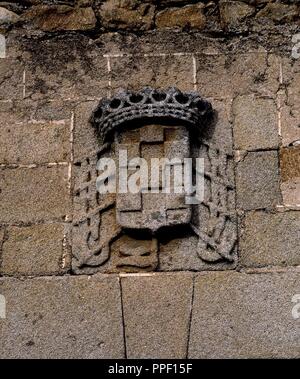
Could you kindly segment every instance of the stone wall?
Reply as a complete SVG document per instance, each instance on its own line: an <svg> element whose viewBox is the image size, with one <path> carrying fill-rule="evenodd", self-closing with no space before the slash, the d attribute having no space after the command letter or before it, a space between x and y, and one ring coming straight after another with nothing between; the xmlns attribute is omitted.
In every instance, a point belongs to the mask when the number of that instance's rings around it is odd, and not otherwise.
<svg viewBox="0 0 300 379"><path fill-rule="evenodd" d="M46 32L65 31L84 31L96 35L110 31L122 32L160 30L168 28L175 28L181 30L199 30L216 34L225 32L232 33L264 32L290 23L299 24L299 2L295 0L249 0L237 1L217 0L213 1L209 0L198 1L184 0L88 0L26 0L20 1L0 2L1 10L1 26L5 29L19 23L27 28L39 29Z"/></svg>
<svg viewBox="0 0 300 379"><path fill-rule="evenodd" d="M0 318L0 357L144 358L300 357L300 321L295 296L300 293L300 61L291 51L300 40L300 1L199 1L80 0L52 1L27 0L0 2L0 30L6 41L5 57L0 58L0 294L6 298L6 318ZM114 212L106 198L95 201L94 176L99 140L88 120L101 98L115 94L121 88L138 90L146 86L165 88L175 86L183 91L197 91L211 102L217 114L216 125L208 137L214 148L227 154L234 191L233 207L237 235L233 263L204 263L196 254L196 237L185 230L176 235L161 236L159 264L148 272L139 269L135 274L103 268L79 270L77 262L88 251L86 235L91 234L93 247L115 233ZM100 206L105 210L96 223L86 226L87 213Z"/></svg>

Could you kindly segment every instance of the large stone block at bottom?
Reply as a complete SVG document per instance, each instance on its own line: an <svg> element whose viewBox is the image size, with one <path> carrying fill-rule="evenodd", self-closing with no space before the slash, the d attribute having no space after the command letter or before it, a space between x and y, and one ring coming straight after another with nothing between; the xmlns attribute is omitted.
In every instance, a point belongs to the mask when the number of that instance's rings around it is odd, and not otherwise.
<svg viewBox="0 0 300 379"><path fill-rule="evenodd" d="M170 358L185 358L187 351L188 332L192 297L193 279L192 274L186 273L179 273L175 274L156 274L149 276L128 276L122 278L122 287L125 327L127 353L127 357L132 359L141 358L165 359Z"/></svg>
<svg viewBox="0 0 300 379"><path fill-rule="evenodd" d="M289 266L300 265L300 212L296 211L290 211L279 213L269 213L262 211L250 212L244 218L241 226L240 251L240 265L246 267L256 267L272 265L280 265Z"/></svg>
<svg viewBox="0 0 300 379"><path fill-rule="evenodd" d="M214 273L198 275L196 279L189 350L189 358L300 358L300 319L296 319L295 304L291 301L295 295L300 293L300 271L282 273L269 273L251 274L230 272L224 273Z"/></svg>
<svg viewBox="0 0 300 379"><path fill-rule="evenodd" d="M111 358L115 359L124 357L124 350L120 290L118 278L114 276L105 276L89 278L85 276L74 278L69 277L53 278L45 278L20 280L4 278L0 279L0 294L4 296L6 301L6 319L0 319L0 358Z"/></svg>

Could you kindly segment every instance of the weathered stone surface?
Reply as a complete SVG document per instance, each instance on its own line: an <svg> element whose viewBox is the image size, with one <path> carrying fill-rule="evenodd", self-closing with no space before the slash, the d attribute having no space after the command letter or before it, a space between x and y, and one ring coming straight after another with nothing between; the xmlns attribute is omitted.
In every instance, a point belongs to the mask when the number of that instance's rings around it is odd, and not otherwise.
<svg viewBox="0 0 300 379"><path fill-rule="evenodd" d="M121 278L126 339L127 355L128 358L185 358L187 351L187 344L192 295L193 279L192 274L183 273L179 274L157 274L149 276L130 276Z"/></svg>
<svg viewBox="0 0 300 379"><path fill-rule="evenodd" d="M67 161L70 156L70 123L63 122L51 123L42 123L20 124L22 123L1 125L0 156L0 163L3 164L26 164L52 162L60 162Z"/></svg>
<svg viewBox="0 0 300 379"><path fill-rule="evenodd" d="M26 55L26 98L30 98L33 100L79 100L97 99L107 94L107 89L109 82L109 77L106 60L101 53L100 49L93 45L88 45L88 40L84 37L77 37L76 41L71 37L65 37L63 40L59 38L54 38L50 40L32 42L23 47Z"/></svg>
<svg viewBox="0 0 300 379"><path fill-rule="evenodd" d="M99 194L96 189L96 184L97 174L96 165L99 157L111 157L105 154L98 156L97 151L86 155L81 159L76 160L73 169L73 184L74 188L73 207L73 212L72 253L73 257L72 264L73 271L77 273L84 273L91 274L99 271L99 266L103 265L109 258L109 249L104 249L112 238L118 234L119 230L116 221L115 209L112 207L115 203L115 194L104 195Z"/></svg>
<svg viewBox="0 0 300 379"><path fill-rule="evenodd" d="M124 89L115 95L100 101L98 106L93 113L91 120L93 125L104 140L114 140L112 135L115 131L119 131L128 122L139 122L145 118L148 119L167 118L175 122L179 125L188 122L191 126L192 130L199 130L199 124L211 119L212 113L212 108L210 103L202 98L201 96L193 91L183 92L175 87L164 89L150 88L149 86L137 91L133 91ZM132 136L130 131L129 136Z"/></svg>
<svg viewBox="0 0 300 379"><path fill-rule="evenodd" d="M197 54L197 83L198 91L207 97L220 98L233 98L237 95L253 93L269 97L274 99L279 86L280 61L278 57L274 55L269 55L260 51L254 51L250 53L240 54L230 54L224 55L222 54L214 55Z"/></svg>
<svg viewBox="0 0 300 379"><path fill-rule="evenodd" d="M200 30L204 28L206 23L206 18L203 11L204 9L204 3L199 3L177 8L171 8L163 10L156 15L156 21L155 21L157 28L164 28L171 27L199 29Z"/></svg>
<svg viewBox="0 0 300 379"><path fill-rule="evenodd" d="M2 248L2 264L0 268L1 274L8 275L54 275L66 272L70 265L70 256L69 245L68 226L63 224L45 224L26 227L8 227L5 240Z"/></svg>
<svg viewBox="0 0 300 379"><path fill-rule="evenodd" d="M176 87L183 91L193 90L193 70L191 57L185 56L172 56L142 57L136 56L134 57L127 57L111 58L112 75L112 87L114 91L122 88L126 88L135 90L139 90L143 87L148 86L155 88L160 88L165 89L169 87Z"/></svg>
<svg viewBox="0 0 300 379"><path fill-rule="evenodd" d="M210 33L219 32L223 30L238 33L256 33L256 38L263 34L263 41L268 44L268 38L264 38L266 31L272 31L272 38L283 31L288 35L292 34L299 21L299 8L295 1L273 2L266 0L216 1L208 1L168 0L164 1L150 0L107 0L49 1L28 0L21 2L0 2L0 7L20 14L23 24L18 23L18 26L23 26L23 30L31 32L29 26L33 25L36 29L48 32L58 31L90 31L104 34L108 31L120 31L137 32L163 28L184 29L191 28L195 30L204 30Z"/></svg>
<svg viewBox="0 0 300 379"><path fill-rule="evenodd" d="M281 174L281 178L283 182L293 178L300 177L300 147L296 147L282 148L280 151L280 160Z"/></svg>
<svg viewBox="0 0 300 379"><path fill-rule="evenodd" d="M75 8L67 5L38 5L30 8L28 11L23 14L22 19L25 21L30 21L38 28L45 31L60 31L67 30L65 31L80 30L92 30L96 25L97 20L93 10L91 7L86 7L82 8L78 7Z"/></svg>
<svg viewBox="0 0 300 379"><path fill-rule="evenodd" d="M283 203L287 205L300 205L300 146L295 147L282 148L280 151L280 162L281 184L281 188L283 199Z"/></svg>
<svg viewBox="0 0 300 379"><path fill-rule="evenodd" d="M110 29L124 30L128 29L137 30L148 30L151 28L154 18L154 14L155 8L153 5L138 1L127 1L109 0L104 2L100 8L99 13L101 20L102 25L107 28Z"/></svg>
<svg viewBox="0 0 300 379"><path fill-rule="evenodd" d="M182 5L186 4L190 2L190 0L161 0L160 2L162 6L170 5L173 6Z"/></svg>
<svg viewBox="0 0 300 379"><path fill-rule="evenodd" d="M108 277L102 276L93 278L81 277L74 278L70 277L30 279L22 281L8 278L0 280L0 293L6 297L7 314L5 320L0 320L0 333L2 342L0 348L0 358L113 358L124 358L124 349L122 323L121 304L118 278L114 276Z"/></svg>
<svg viewBox="0 0 300 379"><path fill-rule="evenodd" d="M31 21L5 24L8 59L0 60L0 109L2 137L0 144L0 177L0 275L65 275L70 269L66 248L72 241L72 274L81 274L79 279L73 278L9 281L8 292L9 325L0 323L0 340L6 342L0 348L0 357L17 357L116 358L125 356L119 288L114 272L139 272L137 276L123 277L124 310L129 357L185 357L192 295L192 275L181 271L228 270L223 274L199 275L202 284L197 286L190 353L194 357L262 357L299 356L299 331L291 317L292 297L299 288L299 278L290 285L298 266L299 215L285 206L299 204L299 162L294 150L300 141L299 60L291 58L292 36L298 32L300 19L289 12L299 6L295 1L243 0L238 1L138 0L96 1L92 0L28 0L0 5L24 18L41 5L52 10L35 16ZM164 88L175 85L184 90L196 90L212 102L217 117L210 127L204 128L198 143L192 135L189 145L184 135L172 142L173 134L157 126L140 129L139 140L131 133L124 133L119 143L129 148L129 156L140 154L148 160L153 156L184 154L205 158L205 199L201 205L192 207L191 223L173 229L168 227L152 237L144 231L121 230L116 218L118 210L126 210L132 226L138 225L137 213L127 211L144 209L154 219L166 203L167 218L182 221L185 210L178 196L125 196L117 199L115 194L104 196L96 192L97 161L101 156L114 157L116 151L100 150L102 143L88 121L99 100L121 88L141 89L145 85ZM241 220L240 240L237 239L236 196ZM238 194L235 189L233 142L236 150ZM278 207L283 213L272 213L274 205L281 204L279 178L284 206ZM277 127L283 147L279 161ZM58 166L48 167L47 161L67 161ZM145 276L145 271L165 271L155 276ZM248 275L227 272L236 269L253 273ZM37 163L37 167L24 169L21 164ZM284 9L274 15L271 7ZM7 165L13 163L20 165L16 170ZM266 17L255 17L262 9ZM249 153L260 149L273 151ZM101 276L87 277L101 271ZM256 275L256 271L272 273ZM166 272L179 271L175 276ZM287 273L274 274L275 270Z"/></svg>
<svg viewBox="0 0 300 379"><path fill-rule="evenodd" d="M241 150L251 150L272 148L276 149L279 143L278 136L278 130L277 111L275 102L271 99L258 98L251 95L239 96L234 100L233 107L234 121L233 125L234 135L234 144L236 149Z"/></svg>
<svg viewBox="0 0 300 379"><path fill-rule="evenodd" d="M256 17L269 18L277 22L291 22L299 17L299 10L296 4L294 5L284 4L280 2L275 2L277 3L269 3L259 12L258 13Z"/></svg>
<svg viewBox="0 0 300 379"><path fill-rule="evenodd" d="M163 194L161 190L160 193L137 193L136 196L132 194L117 194L116 213L117 221L119 225L126 229L146 229L153 232L163 227L173 225L185 224L190 221L191 214L191 210L185 203L185 198L183 194ZM119 139L115 142L116 150L116 155L120 151L126 150L130 147L128 159L139 157L145 159L149 169L146 183L141 183L146 190L152 186L149 179L151 175L150 171L152 162L151 158L162 159L164 158L171 159L175 158L182 159L189 157L189 145L190 143L188 130L183 126L160 126L163 131L164 138L162 142L156 142L154 138L151 142L143 143L140 132L144 128L120 132ZM189 113L183 114L184 110L180 111L180 107L173 103L175 108L172 108L170 117L174 119L178 118L178 123L181 124L181 117L189 117ZM175 177L171 173L172 168L167 168L164 163L158 170L161 172L169 169L172 178L170 181L171 191L173 191L174 185L171 181ZM194 104L199 102L190 95L191 102L190 109L192 109ZM156 113L161 111L159 105L153 101L153 110L157 107ZM129 171L128 181L135 170L134 166ZM132 140L134 132L134 140L128 145L120 142ZM158 177L158 182L154 187L158 189L162 179ZM168 104L171 104L172 92L169 92ZM131 109L131 118L134 112ZM181 116L176 114L177 109ZM197 127L197 123L195 123L193 128ZM195 112L198 108L194 107ZM147 128L149 132L149 125Z"/></svg>
<svg viewBox="0 0 300 379"><path fill-rule="evenodd" d="M281 182L281 186L280 184L283 200L283 204L287 206L295 206L299 207L300 201L300 177L296 177L285 182Z"/></svg>
<svg viewBox="0 0 300 379"><path fill-rule="evenodd" d="M220 12L221 24L225 27L230 27L234 26L249 16L250 16L256 11L253 7L248 5L244 2L238 1L229 1L225 0L227 1L221 1L219 5Z"/></svg>
<svg viewBox="0 0 300 379"><path fill-rule="evenodd" d="M13 100L15 99L19 100L23 98L23 74L24 70L22 64L21 64L13 59L9 58L0 59L0 100Z"/></svg>
<svg viewBox="0 0 300 379"><path fill-rule="evenodd" d="M49 167L5 169L0 169L0 222L8 223L23 222L30 222L42 220L59 219L63 220L70 211L70 201L68 185L68 167L64 166L59 166L55 167Z"/></svg>
<svg viewBox="0 0 300 379"><path fill-rule="evenodd" d="M12 24L18 21L19 17L18 15L11 11L5 8L1 7L1 3L0 6L0 29L3 24Z"/></svg>
<svg viewBox="0 0 300 379"><path fill-rule="evenodd" d="M0 227L0 258L2 255L2 250L4 239L5 233L5 229L4 227ZM1 268L1 257L0 259L0 270Z"/></svg>
<svg viewBox="0 0 300 379"><path fill-rule="evenodd" d="M211 102L215 115L215 119L208 128L208 126L204 127L201 135L205 140L210 142L212 145L229 154L232 154L233 150L233 145L232 122L232 100L230 99L216 100L218 99L207 99Z"/></svg>
<svg viewBox="0 0 300 379"><path fill-rule="evenodd" d="M287 95L283 94L278 96L282 99L281 114L281 131L282 145L287 146L300 145L300 125L299 121L300 117L300 105L298 101L292 104L290 102L285 96Z"/></svg>
<svg viewBox="0 0 300 379"><path fill-rule="evenodd" d="M281 108L281 133L283 146L290 146L300 144L300 105L299 101L300 91L300 69L297 59L288 58L284 58L282 66L284 90L278 94Z"/></svg>
<svg viewBox="0 0 300 379"><path fill-rule="evenodd" d="M4 8L5 9L17 14L18 16L18 13L22 12L23 9L22 4L19 4L14 1L15 2L1 1L0 2L0 7Z"/></svg>
<svg viewBox="0 0 300 379"><path fill-rule="evenodd" d="M95 151L75 162L74 169L75 184L74 189L73 269L75 273L112 272L124 271L131 272L157 270L162 269L156 264L158 249L151 244L162 235L159 230L163 227L181 224L184 231L182 238L194 233L198 238L196 250L187 263L184 248L178 251L177 262L172 265L172 240L164 251L165 265L162 270L178 269L178 262L182 262L181 269L190 269L192 264L194 269L205 269L207 263L216 263L208 266L217 269L232 268L236 262L237 221L235 211L235 205L231 126L230 125L230 101L217 101L221 119L218 128L219 138L214 135L216 124L208 125L204 132L199 135L199 141L193 136L191 140L193 148L192 156L204 158L206 162L206 194L205 203L196 208L192 219L192 209L186 203L183 195L164 195L160 193L126 194L116 194L116 202L113 196L96 194L96 162L104 153L106 157L118 156L119 150L127 150L129 158L140 156L149 161L152 157L161 158L165 156L169 158L190 156L190 145L187 131L180 125L183 114L183 109L178 115L172 109L172 117L179 120L179 125L156 125L133 128L134 124L128 130L123 127L121 117L116 118L116 124L120 129L115 136L114 145L104 147L103 153ZM112 121L110 125L106 120L114 120L115 113L109 106L111 101L101 101L93 116L97 127L104 128L103 123L107 122L108 127L114 125ZM126 235L126 230L135 230L133 239L123 242L121 227ZM149 240L141 250L135 246L134 239ZM142 238L145 230L156 232L153 238ZM156 135L154 139L150 139L159 126L164 132ZM125 97L129 103L138 95L126 96L122 94L121 98ZM131 120L135 112L131 106L130 113ZM178 236L176 232L171 233L171 239ZM150 256L151 249L151 260L142 257ZM172 103L168 97L168 107ZM136 114L143 116L136 109ZM148 188L147 184L143 183L144 188ZM124 112L124 120L128 121ZM147 102L150 110L152 105ZM116 96L115 101L121 100ZM79 111L79 116L84 113ZM192 221L193 225L188 226Z"/></svg>
<svg viewBox="0 0 300 379"><path fill-rule="evenodd" d="M237 198L237 204L239 209L247 210L251 210L263 208L272 208L281 203L281 198L279 188L279 180L278 155L277 151L267 151L263 152L249 152L244 156L236 157L241 160L237 163L236 176Z"/></svg>
<svg viewBox="0 0 300 379"><path fill-rule="evenodd" d="M32 101L28 98L23 100L4 100L0 102L0 112L1 118L0 125L11 125L11 126L19 124L23 125L38 124L45 124L49 125L62 123L69 124L72 118L73 104L71 101L51 100Z"/></svg>
<svg viewBox="0 0 300 379"><path fill-rule="evenodd" d="M37 121L50 122L58 122L62 123L63 121L66 125L70 124L72 117L73 109L74 109L72 101L50 100L51 101L46 100L42 100L37 102L33 102L34 106L32 111L31 118Z"/></svg>
<svg viewBox="0 0 300 379"><path fill-rule="evenodd" d="M271 265L278 265L291 266L300 264L299 244L300 228L300 212L296 212L268 213L261 211L247 213L242 222L241 229L240 252L240 265L246 267L259 267Z"/></svg>
<svg viewBox="0 0 300 379"><path fill-rule="evenodd" d="M118 272L142 272L155 271L158 265L158 244L156 240L152 239L136 239L125 235L111 244L111 256L109 260L102 271L111 273Z"/></svg>
<svg viewBox="0 0 300 379"><path fill-rule="evenodd" d="M16 124L29 123L32 116L32 109L31 105L28 101L24 100L1 100L0 114L1 116L0 125L12 125Z"/></svg>
<svg viewBox="0 0 300 379"><path fill-rule="evenodd" d="M299 292L300 272L294 272L262 274L233 273L214 273L198 275L196 279L189 350L189 358L298 358L300 353L299 344L300 322L292 317L293 302L292 297Z"/></svg>
<svg viewBox="0 0 300 379"><path fill-rule="evenodd" d="M91 101L87 102L83 102L79 104L75 107L74 118L74 132L73 130L74 138L73 145L74 153L74 157L75 161L89 156L96 151L101 147L101 142L96 132L95 128L93 128L90 122L90 118L92 113L97 107L98 101Z"/></svg>
<svg viewBox="0 0 300 379"><path fill-rule="evenodd" d="M236 268L236 251L232 253L235 261L231 262L223 261L210 263L202 260L197 253L198 245L198 238L189 230L182 228L181 232L177 231L174 234L170 233L167 235L163 236L160 242L159 261L159 271L178 271L185 270L190 271L223 270L230 270Z"/></svg>

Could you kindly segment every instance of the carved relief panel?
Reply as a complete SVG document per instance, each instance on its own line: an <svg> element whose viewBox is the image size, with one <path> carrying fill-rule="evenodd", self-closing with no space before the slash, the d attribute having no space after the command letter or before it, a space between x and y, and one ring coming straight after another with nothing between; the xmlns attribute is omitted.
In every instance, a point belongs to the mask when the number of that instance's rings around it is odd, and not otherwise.
<svg viewBox="0 0 300 379"><path fill-rule="evenodd" d="M73 260L73 270L77 273L112 272L138 272L153 271L221 269L234 267L236 260L237 225L235 210L235 193L232 155L218 146L203 131L214 128L215 114L210 103L204 100L196 93L183 93L173 88L163 91L146 88L138 93L125 91L118 94L113 98L102 100L91 117L91 123L96 129L99 136L99 149L93 154L76 163L76 179L74 191ZM164 192L167 171L173 189L177 186L175 172L184 174L185 170L183 166L186 158L192 161L191 176L194 185L199 173L195 162L196 158L203 158L203 178L204 192L200 202L187 201L191 194L184 191ZM123 191L118 184L111 193L101 193L95 184L103 184L110 179L115 183L135 181L139 184L137 191ZM102 180L103 168L98 165L102 158L111 159L115 162L117 170ZM141 165L146 165L148 170L145 178L135 174L141 171ZM161 163L153 168L153 158Z"/></svg>

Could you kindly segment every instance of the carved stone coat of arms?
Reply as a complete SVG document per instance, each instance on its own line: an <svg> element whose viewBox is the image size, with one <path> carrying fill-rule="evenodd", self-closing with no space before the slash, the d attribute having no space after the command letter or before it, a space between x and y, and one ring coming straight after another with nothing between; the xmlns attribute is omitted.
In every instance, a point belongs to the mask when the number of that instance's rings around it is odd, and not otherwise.
<svg viewBox="0 0 300 379"><path fill-rule="evenodd" d="M75 273L113 272L133 272L216 269L233 268L236 262L237 223L235 209L235 193L232 155L216 146L204 132L213 127L216 118L212 105L194 92L184 93L174 88L170 88L165 91L146 88L138 92L122 91L112 98L102 100L92 114L91 123L99 137L99 147L95 153L77 163L80 173L80 180L74 190L74 207L81 216L74 219L73 232L73 269ZM165 178L164 174L167 166L170 180L174 185L174 172L184 173L183 165L188 159L191 164L190 179L194 183L199 173L195 163L197 158L203 158L202 181L203 191L201 201L190 201L193 194L182 191L163 191ZM132 180L141 181L141 177L133 177L141 169L140 164L147 164L147 174L136 191L123 191L120 187L120 176L122 176L121 187ZM104 166L98 163L114 160L116 169L108 175L103 176ZM108 180L112 181L115 191L99 192L99 185L105 186ZM155 167L150 164L154 162L158 163Z"/></svg>

